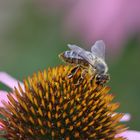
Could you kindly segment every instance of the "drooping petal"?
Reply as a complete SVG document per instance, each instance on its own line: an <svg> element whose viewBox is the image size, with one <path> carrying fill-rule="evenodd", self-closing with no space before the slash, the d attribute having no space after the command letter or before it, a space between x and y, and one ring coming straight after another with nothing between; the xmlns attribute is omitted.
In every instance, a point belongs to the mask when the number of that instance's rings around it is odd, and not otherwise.
<svg viewBox="0 0 140 140"><path fill-rule="evenodd" d="M5 72L0 72L0 82L4 84L9 87L9 88L14 89L14 87L18 87L18 82L22 88L23 90L24 88L23 83L10 76L10 75Z"/></svg>
<svg viewBox="0 0 140 140"><path fill-rule="evenodd" d="M3 125L0 121L0 130L2 130L3 126L2 128Z"/></svg>
<svg viewBox="0 0 140 140"><path fill-rule="evenodd" d="M4 107L2 101L8 102L9 100L7 96L8 93L5 91L1 91L0 89L0 107Z"/></svg>
<svg viewBox="0 0 140 140"><path fill-rule="evenodd" d="M122 136L127 138L129 140L140 140L140 132L139 131L129 130L127 131L126 131L118 135L118 136Z"/></svg>

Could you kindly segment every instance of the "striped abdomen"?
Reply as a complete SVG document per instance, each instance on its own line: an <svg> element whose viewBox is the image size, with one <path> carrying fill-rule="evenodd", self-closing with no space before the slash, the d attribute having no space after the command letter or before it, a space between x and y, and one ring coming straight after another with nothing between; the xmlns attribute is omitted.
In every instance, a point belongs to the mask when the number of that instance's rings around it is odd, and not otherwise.
<svg viewBox="0 0 140 140"><path fill-rule="evenodd" d="M62 53L58 56L63 60L63 61L67 63L71 64L75 65L73 64L78 64L82 66L89 66L89 63L81 57L76 53L72 51L66 51Z"/></svg>

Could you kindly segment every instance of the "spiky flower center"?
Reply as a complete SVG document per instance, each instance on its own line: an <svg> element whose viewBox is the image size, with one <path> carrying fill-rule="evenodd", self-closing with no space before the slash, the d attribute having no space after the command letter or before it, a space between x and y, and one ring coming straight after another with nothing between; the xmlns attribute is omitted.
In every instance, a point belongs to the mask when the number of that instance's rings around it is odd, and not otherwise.
<svg viewBox="0 0 140 140"><path fill-rule="evenodd" d="M81 72L80 70L75 76L70 79L67 78L70 68L69 66L60 66L55 68L49 69L42 72L41 71L24 81L24 85L25 89L22 89L19 84L19 88L14 90L13 93L8 95L9 101L8 103L4 102L3 103L6 108L0 109L0 113L5 117L0 120L3 125L3 131L1 132L1 136L9 140L73 140L75 139L80 140L124 140L120 137L116 138L116 134L121 133L125 128L124 126L119 124L122 114L114 114L119 105L118 103L110 103L113 99L113 95L108 94L110 87L97 85L94 80L90 84L88 75L79 85L75 84Z"/></svg>

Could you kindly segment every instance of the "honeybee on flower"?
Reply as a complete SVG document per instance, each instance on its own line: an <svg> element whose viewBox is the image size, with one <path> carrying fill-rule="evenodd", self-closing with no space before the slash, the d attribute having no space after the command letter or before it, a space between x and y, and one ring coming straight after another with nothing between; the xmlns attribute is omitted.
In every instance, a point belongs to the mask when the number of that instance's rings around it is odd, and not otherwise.
<svg viewBox="0 0 140 140"><path fill-rule="evenodd" d="M83 80L87 73L89 73L91 77L90 80L94 79L95 77L97 85L98 84L105 84L110 78L109 74L107 73L108 71L108 67L105 61L105 45L103 41L101 40L99 40L95 42L95 43L91 48L91 52L89 51L83 50L85 49L78 47L80 46L68 44L68 46L70 50L64 51L63 53L59 54L59 57L65 62L71 65L74 65L74 69L73 67L68 76L69 79L75 75L79 68L82 69L81 77L79 79L77 84L78 84Z"/></svg>

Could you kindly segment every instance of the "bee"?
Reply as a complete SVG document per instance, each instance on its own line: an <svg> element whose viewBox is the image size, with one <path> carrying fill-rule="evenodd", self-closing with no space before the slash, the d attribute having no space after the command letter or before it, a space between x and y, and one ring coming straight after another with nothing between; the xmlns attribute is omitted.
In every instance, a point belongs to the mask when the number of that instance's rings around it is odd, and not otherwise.
<svg viewBox="0 0 140 140"><path fill-rule="evenodd" d="M110 78L109 74L107 73L108 71L108 67L105 61L105 45L103 41L101 40L99 40L95 42L95 43L91 48L91 52L79 47L80 46L68 44L68 46L70 50L64 52L60 54L59 55L60 58L65 62L71 65L74 65L74 68L73 68L68 76L69 79L75 75L79 68L82 69L81 76L77 83L79 83L83 80L86 74L89 73L91 77L90 81L91 80L95 78L97 84L101 84L102 85L106 83Z"/></svg>

